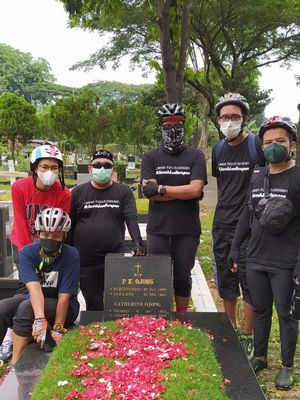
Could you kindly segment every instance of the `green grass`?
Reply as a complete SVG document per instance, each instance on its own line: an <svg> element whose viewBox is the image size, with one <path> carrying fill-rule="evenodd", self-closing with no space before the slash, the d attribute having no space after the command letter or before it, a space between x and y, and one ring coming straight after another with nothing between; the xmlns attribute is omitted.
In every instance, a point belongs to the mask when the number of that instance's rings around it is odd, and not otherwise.
<svg viewBox="0 0 300 400"><path fill-rule="evenodd" d="M170 367L161 371L168 376L167 380L162 382L166 389L161 399L168 400L191 398L205 400L224 400L228 398L225 394L221 369L215 357L211 342L207 334L196 329L192 330L188 329L181 325L176 324L166 329L174 333L174 337L172 341L176 342L183 338L189 352L188 360L180 359L172 361ZM32 400L49 399L54 398L58 400L62 400L73 387L77 387L80 391L84 390L80 383L80 378L69 375L68 371L72 369L80 361L71 359L71 354L80 348L85 352L85 348L87 341L87 336L79 336L80 329L75 329L66 335L54 351L49 362L46 367L42 377L35 389L31 398ZM92 363L100 366L106 361L103 359L90 359ZM61 387L56 386L59 380L67 380L69 385ZM106 327L112 329L111 323L105 323Z"/></svg>
<svg viewBox="0 0 300 400"><path fill-rule="evenodd" d="M214 210L207 210L201 207L201 226L202 230L201 239L202 243L198 246L197 255L199 259L203 272L207 281L212 278L212 251L211 253L212 247L212 241L211 230L214 213Z"/></svg>
<svg viewBox="0 0 300 400"><path fill-rule="evenodd" d="M136 199L137 210L138 214L147 214L148 212L149 200L147 199Z"/></svg>

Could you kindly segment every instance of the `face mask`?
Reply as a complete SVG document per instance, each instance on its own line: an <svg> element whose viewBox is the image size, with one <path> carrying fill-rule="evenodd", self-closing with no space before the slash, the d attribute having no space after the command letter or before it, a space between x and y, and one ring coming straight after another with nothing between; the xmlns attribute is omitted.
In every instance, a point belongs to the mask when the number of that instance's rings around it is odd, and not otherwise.
<svg viewBox="0 0 300 400"><path fill-rule="evenodd" d="M161 132L162 130L163 144L164 148L167 152L172 153L177 153L181 151L183 149L184 145L183 137L184 135L184 129L183 127L171 128L166 128L162 127Z"/></svg>
<svg viewBox="0 0 300 400"><path fill-rule="evenodd" d="M269 163L273 163L275 164L287 161L288 157L288 150L285 146L275 143L273 143L265 148L264 150L264 154L265 158Z"/></svg>
<svg viewBox="0 0 300 400"><path fill-rule="evenodd" d="M238 136L242 130L242 121L228 121L226 122L220 122L220 129L223 134L229 141L232 140Z"/></svg>
<svg viewBox="0 0 300 400"><path fill-rule="evenodd" d="M48 256L52 256L56 254L60 249L63 243L63 241L59 241L52 239L42 239L41 237L40 242L40 244L43 252Z"/></svg>
<svg viewBox="0 0 300 400"><path fill-rule="evenodd" d="M38 171L37 173L38 177L42 183L43 185L48 186L52 186L56 180L58 175L52 171L50 170L49 170L45 172Z"/></svg>
<svg viewBox="0 0 300 400"><path fill-rule="evenodd" d="M106 169L102 167L100 169L98 168L92 168L92 176L94 181L100 184L105 184L111 181L112 173L113 169Z"/></svg>

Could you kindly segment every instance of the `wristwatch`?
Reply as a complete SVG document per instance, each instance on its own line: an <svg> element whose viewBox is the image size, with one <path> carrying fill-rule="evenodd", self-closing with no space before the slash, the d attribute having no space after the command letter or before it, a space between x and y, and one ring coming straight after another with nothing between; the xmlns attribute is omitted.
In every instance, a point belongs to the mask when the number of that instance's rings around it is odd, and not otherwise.
<svg viewBox="0 0 300 400"><path fill-rule="evenodd" d="M162 196L166 194L166 187L162 185L161 185L159 189L159 193L161 197Z"/></svg>
<svg viewBox="0 0 300 400"><path fill-rule="evenodd" d="M53 330L56 332L61 333L66 333L67 331L66 327L65 329L63 325L64 324L58 323L57 323L53 326Z"/></svg>

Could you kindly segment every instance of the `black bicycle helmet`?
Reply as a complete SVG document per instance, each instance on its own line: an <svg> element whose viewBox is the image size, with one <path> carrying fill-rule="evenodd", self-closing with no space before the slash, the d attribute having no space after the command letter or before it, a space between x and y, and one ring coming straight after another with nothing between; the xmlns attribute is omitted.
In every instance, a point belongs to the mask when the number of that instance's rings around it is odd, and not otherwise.
<svg viewBox="0 0 300 400"><path fill-rule="evenodd" d="M37 232L41 231L50 232L60 231L64 232L68 232L71 227L71 220L68 214L63 210L59 208L47 208L40 212L35 221L35 228Z"/></svg>
<svg viewBox="0 0 300 400"><path fill-rule="evenodd" d="M264 121L261 126L259 132L259 137L262 138L265 132L269 129L280 127L285 128L292 136L295 142L296 140L297 142L297 129L295 125L289 117L273 116Z"/></svg>
<svg viewBox="0 0 300 400"><path fill-rule="evenodd" d="M223 106L233 104L231 105L236 105L240 107L243 111L245 115L249 115L250 108L248 103L246 99L241 94L237 93L226 93L218 99L218 101L215 107L215 109L218 116L220 111L220 110Z"/></svg>
<svg viewBox="0 0 300 400"><path fill-rule="evenodd" d="M168 104L164 104L157 113L159 121L160 124L163 119L163 118L171 116L182 116L183 118L183 122L185 119L185 112L182 106L176 103L169 104L168 102Z"/></svg>

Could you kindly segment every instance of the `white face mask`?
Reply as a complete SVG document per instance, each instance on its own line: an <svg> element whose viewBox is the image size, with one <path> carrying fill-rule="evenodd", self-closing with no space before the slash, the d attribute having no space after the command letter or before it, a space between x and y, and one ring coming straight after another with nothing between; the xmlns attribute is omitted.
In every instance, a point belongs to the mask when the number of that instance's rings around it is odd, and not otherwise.
<svg viewBox="0 0 300 400"><path fill-rule="evenodd" d="M242 121L229 121L225 122L220 122L220 129L223 134L228 140L232 140L238 136L241 131L242 125Z"/></svg>
<svg viewBox="0 0 300 400"><path fill-rule="evenodd" d="M56 180L58 176L57 174L50 170L44 172L38 171L37 172L38 178L39 178L43 185L48 186L52 186Z"/></svg>

